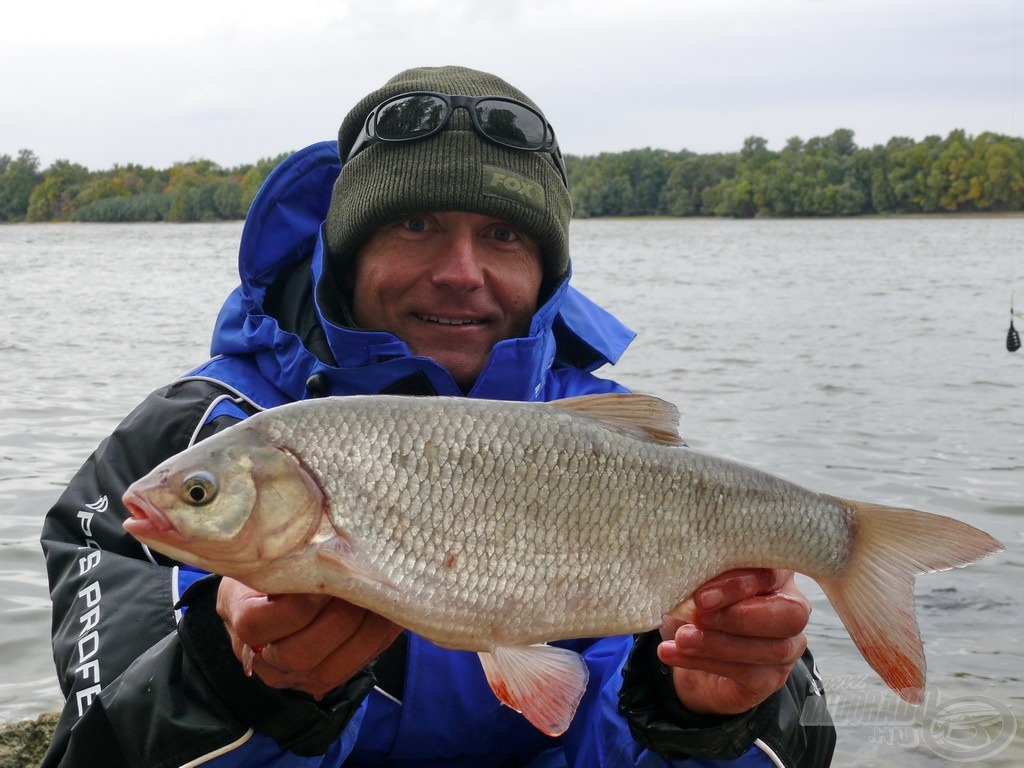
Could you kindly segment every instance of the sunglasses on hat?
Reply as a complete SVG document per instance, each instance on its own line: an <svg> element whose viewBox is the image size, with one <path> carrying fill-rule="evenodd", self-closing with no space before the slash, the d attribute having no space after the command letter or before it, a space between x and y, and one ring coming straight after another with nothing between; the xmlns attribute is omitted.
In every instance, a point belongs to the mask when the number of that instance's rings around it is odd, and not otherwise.
<svg viewBox="0 0 1024 768"><path fill-rule="evenodd" d="M412 92L395 96L381 103L370 112L345 161L347 163L361 151L374 142L402 142L426 138L442 131L456 108L466 109L477 132L493 143L518 150L550 153L564 183L568 186L565 165L551 126L537 110L522 102L509 98L493 96L474 97L427 92Z"/></svg>

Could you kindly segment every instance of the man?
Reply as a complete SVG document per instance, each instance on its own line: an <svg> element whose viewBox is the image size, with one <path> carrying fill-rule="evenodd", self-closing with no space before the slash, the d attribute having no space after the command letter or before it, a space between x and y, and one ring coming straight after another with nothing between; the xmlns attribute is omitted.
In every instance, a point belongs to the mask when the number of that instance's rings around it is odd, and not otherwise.
<svg viewBox="0 0 1024 768"><path fill-rule="evenodd" d="M820 724L823 709L802 632L811 608L788 573L754 569L725 575L697 590L692 621L641 636L564 642L585 656L591 681L572 726L559 740L547 737L496 701L473 655L442 649L363 609L326 596L259 594L230 579L205 576L148 551L123 533L122 491L162 459L257 411L306 397L378 393L541 400L624 389L590 372L616 359L633 335L569 286L568 230L571 208L564 167L552 128L529 98L495 76L449 66L404 71L361 101L344 120L336 149L324 143L295 154L273 173L249 212L240 248L241 283L218 317L212 360L146 399L90 457L46 519L43 538L54 602L54 651L67 705L44 765L574 765L698 765L701 757L734 760L736 765L827 765L835 741L831 727L800 725L800 717L810 703Z"/></svg>

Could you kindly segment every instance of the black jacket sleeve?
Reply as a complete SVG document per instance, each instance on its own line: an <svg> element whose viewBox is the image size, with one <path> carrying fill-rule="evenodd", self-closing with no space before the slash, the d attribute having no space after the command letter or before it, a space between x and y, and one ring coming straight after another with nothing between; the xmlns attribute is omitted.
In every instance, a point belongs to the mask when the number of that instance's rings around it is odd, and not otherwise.
<svg viewBox="0 0 1024 768"><path fill-rule="evenodd" d="M163 759L185 762L206 752L210 745L230 744L250 727L273 737L283 748L299 754L320 754L339 733L372 685L372 676L359 676L335 696L319 704L301 694L276 691L243 674L215 610L216 588L198 581L187 594L188 608L180 625L175 620L175 563L146 549L122 529L128 513L120 499L129 484L213 428L200 429L213 403L231 394L207 381L183 380L152 394L104 441L80 469L46 517L41 538L53 602L52 640L55 664L66 704L43 766L159 764ZM266 718L271 709L277 719Z"/></svg>
<svg viewBox="0 0 1024 768"><path fill-rule="evenodd" d="M304 756L324 754L374 685L373 676L366 670L321 703L302 693L271 689L255 677L246 677L232 654L229 638L214 609L219 578L209 576L190 588L186 600L188 609L176 633L171 633L145 652L98 694L85 712L59 755L53 747L44 765L138 768L142 766L180 766L239 741L252 729L273 738L281 750Z"/></svg>
<svg viewBox="0 0 1024 768"><path fill-rule="evenodd" d="M836 741L836 734L826 708L824 695L814 669L814 662L809 650L795 665L785 685L757 707L735 716L702 716L691 712L682 705L675 694L668 671L657 658L656 650L661 634L656 630L638 636L623 672L623 683L620 695L620 713L626 717L635 740L652 750L672 759L699 757L715 759L734 759L745 753L758 738L782 760L782 764L790 768L819 768L830 764Z"/></svg>
<svg viewBox="0 0 1024 768"><path fill-rule="evenodd" d="M41 538L53 603L52 648L62 691L80 716L102 686L114 679L140 654L175 629L172 562L153 556L123 530L122 524L128 515L120 500L126 487L167 457L187 447L206 410L218 393L209 386L180 384L154 393L135 409L86 461L45 518Z"/></svg>

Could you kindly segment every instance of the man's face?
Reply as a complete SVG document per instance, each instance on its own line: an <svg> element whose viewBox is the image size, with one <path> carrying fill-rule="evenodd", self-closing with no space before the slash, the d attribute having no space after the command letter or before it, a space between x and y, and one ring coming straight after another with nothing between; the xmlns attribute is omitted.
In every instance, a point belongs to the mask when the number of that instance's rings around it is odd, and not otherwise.
<svg viewBox="0 0 1024 768"><path fill-rule="evenodd" d="M360 328L389 331L404 341L414 355L430 357L446 368L460 385L468 389L482 371L493 345L500 340L525 335L536 308L543 272L539 246L518 228L503 221L475 213L457 212L435 212L411 216L381 227L362 247L356 257L353 316Z"/></svg>

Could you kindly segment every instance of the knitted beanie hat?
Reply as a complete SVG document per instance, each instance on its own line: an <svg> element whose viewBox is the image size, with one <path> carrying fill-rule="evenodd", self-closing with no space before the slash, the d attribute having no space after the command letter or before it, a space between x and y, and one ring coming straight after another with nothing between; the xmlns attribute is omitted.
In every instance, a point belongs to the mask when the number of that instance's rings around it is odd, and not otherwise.
<svg viewBox="0 0 1024 768"><path fill-rule="evenodd" d="M380 227L408 215L436 211L463 211L492 216L519 227L541 246L546 285L563 278L569 269L568 231L572 208L569 194L550 152L517 150L496 144L477 133L466 110L456 108L442 131L423 139L397 142L372 142L344 165L335 183L325 225L327 254L326 265L335 285L341 285L361 245ZM470 96L497 96L515 99L538 108L525 94L494 75L461 67L414 68L400 73L358 103L344 119L338 135L339 155L344 161L361 132L371 111L385 100L403 93L423 91Z"/></svg>

